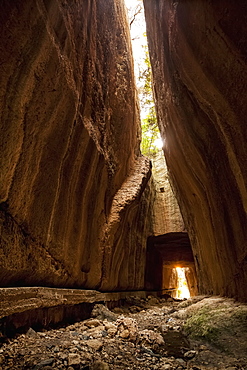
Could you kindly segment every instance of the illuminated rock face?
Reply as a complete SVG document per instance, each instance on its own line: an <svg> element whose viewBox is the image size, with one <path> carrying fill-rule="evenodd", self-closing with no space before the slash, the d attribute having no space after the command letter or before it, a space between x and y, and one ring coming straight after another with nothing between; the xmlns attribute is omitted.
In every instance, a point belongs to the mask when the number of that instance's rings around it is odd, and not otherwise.
<svg viewBox="0 0 247 370"><path fill-rule="evenodd" d="M203 293L223 294L247 301L247 250L246 246L247 234L247 194L246 190L247 176L247 137L246 122L247 112L246 97L247 75L246 62L247 40L247 4L245 0L234 2L227 0L216 2L201 0L195 2L183 1L144 0L147 30L154 81L154 85L159 124L165 144L165 156L169 170L193 249L199 280L199 290Z"/></svg>
<svg viewBox="0 0 247 370"><path fill-rule="evenodd" d="M0 89L1 125L0 145L1 149L0 172L0 217L1 221L0 268L0 285L41 285L113 289L143 289L146 238L150 233L151 217L149 217L151 188L148 184L150 173L149 161L139 155L140 131L128 27L123 1L109 0L62 0L38 0L34 2L17 0L2 2L0 16ZM126 192L126 183L130 186Z"/></svg>
<svg viewBox="0 0 247 370"><path fill-rule="evenodd" d="M153 207L153 229L154 235L160 235L172 232L181 232L185 231L185 227L178 204L170 184L169 177L163 151L159 151L152 159L152 173L154 181L155 187L155 201Z"/></svg>

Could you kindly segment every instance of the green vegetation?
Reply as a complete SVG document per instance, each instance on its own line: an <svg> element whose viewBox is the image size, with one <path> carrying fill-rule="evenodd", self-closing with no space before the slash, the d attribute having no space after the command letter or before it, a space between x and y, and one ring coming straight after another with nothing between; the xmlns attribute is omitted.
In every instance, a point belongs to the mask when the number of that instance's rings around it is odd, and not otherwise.
<svg viewBox="0 0 247 370"><path fill-rule="evenodd" d="M152 158L159 150L155 144L156 141L159 137L159 131L153 98L152 74L150 61L148 53L147 46L145 46L145 57L143 65L143 69L140 71L139 78L139 82L141 87L139 89L140 103L142 112L145 112L145 118L142 118L141 124L142 128L142 135L141 150L143 154L150 158Z"/></svg>
<svg viewBox="0 0 247 370"><path fill-rule="evenodd" d="M135 68L137 76L137 84L139 96L141 112L142 139L141 146L141 150L143 154L152 159L152 157L160 150L157 146L157 139L161 139L160 138L155 109L153 98L152 73L148 50L146 33L144 32L145 28L145 23L143 3L142 0L125 0L128 12L132 43L134 48L133 51L136 68Z"/></svg>
<svg viewBox="0 0 247 370"><path fill-rule="evenodd" d="M229 300L217 299L210 299L205 300L205 305L201 306L200 308L196 309L197 304L188 307L187 312L188 318L184 326L185 333L190 337L194 339L201 339L230 354L239 351L247 352L246 350L245 339L241 344L240 338L247 338L247 306L243 305L234 305L234 303Z"/></svg>
<svg viewBox="0 0 247 370"><path fill-rule="evenodd" d="M212 312L208 307L204 307L200 309L195 313L187 320L185 325L184 328L186 333L193 338L201 338L207 341L208 342L215 342L220 332L219 328L214 325L214 323L215 315L212 316Z"/></svg>
<svg viewBox="0 0 247 370"><path fill-rule="evenodd" d="M159 137L159 130L157 124L157 120L154 107L150 107L146 118L142 119L141 123L142 129L142 133L141 150L143 154L150 158L152 158L159 150L155 144L155 142Z"/></svg>

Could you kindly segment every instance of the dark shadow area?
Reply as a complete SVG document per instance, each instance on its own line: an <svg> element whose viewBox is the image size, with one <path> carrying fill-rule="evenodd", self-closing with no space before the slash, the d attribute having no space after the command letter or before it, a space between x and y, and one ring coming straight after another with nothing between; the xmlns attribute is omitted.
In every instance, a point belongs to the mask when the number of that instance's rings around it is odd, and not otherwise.
<svg viewBox="0 0 247 370"><path fill-rule="evenodd" d="M25 333L31 326L34 330L38 331L42 329L50 329L67 325L89 318L93 308L94 304L90 303L82 303L75 305L63 305L52 307L42 307L35 309L13 314L6 317L0 318L0 324L1 342L5 341L6 338L14 337L16 333Z"/></svg>

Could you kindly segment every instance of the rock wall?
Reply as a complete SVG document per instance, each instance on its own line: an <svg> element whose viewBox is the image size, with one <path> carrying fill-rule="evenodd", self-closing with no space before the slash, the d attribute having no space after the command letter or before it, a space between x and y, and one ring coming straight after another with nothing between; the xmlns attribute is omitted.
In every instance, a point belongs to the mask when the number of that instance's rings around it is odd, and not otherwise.
<svg viewBox="0 0 247 370"><path fill-rule="evenodd" d="M155 189L155 201L153 205L153 231L154 235L159 235L168 233L173 232L180 232L185 231L185 227L177 201L170 184L168 172L165 160L163 151L161 149L157 154L152 157L152 173L154 181Z"/></svg>
<svg viewBox="0 0 247 370"><path fill-rule="evenodd" d="M0 145L1 149L0 170L0 226L1 230L0 251L0 285L44 285L68 287L134 289L142 289L144 282L144 270L138 269L133 254L140 260L145 260L145 238L150 233L149 200L150 191L145 189L150 176L150 163L141 157L139 151L140 135L139 114L136 98L129 33L123 1L105 0L36 0L32 2L25 0L4 1L0 5L0 108ZM127 180L133 177L137 179L116 212L116 199ZM118 213L111 233L113 213ZM130 229L135 232L136 238L128 234Z"/></svg>
<svg viewBox="0 0 247 370"><path fill-rule="evenodd" d="M246 184L247 180L247 137L246 122L247 112L246 97L247 75L246 61L247 43L247 4L245 0L234 2L227 0L213 2L208 0L188 1L144 0L148 39L153 73L158 118L162 136L165 143L165 157L173 184L193 248L199 280L199 289L201 293L221 294L247 300L246 284L247 280L247 230L246 226L247 200Z"/></svg>

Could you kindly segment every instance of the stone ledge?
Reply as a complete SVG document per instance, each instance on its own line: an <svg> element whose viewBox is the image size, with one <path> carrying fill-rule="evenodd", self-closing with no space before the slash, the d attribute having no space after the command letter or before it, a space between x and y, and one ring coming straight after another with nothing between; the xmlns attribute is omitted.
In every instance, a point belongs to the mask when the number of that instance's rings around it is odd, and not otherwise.
<svg viewBox="0 0 247 370"><path fill-rule="evenodd" d="M104 293L94 290L65 289L59 288L35 287L16 287L12 288L0 288L0 319L15 314L19 314L31 310L54 307L61 306L66 306L77 305L83 303L90 303L118 301L134 295L141 297L146 297L146 292L142 291L116 292Z"/></svg>

